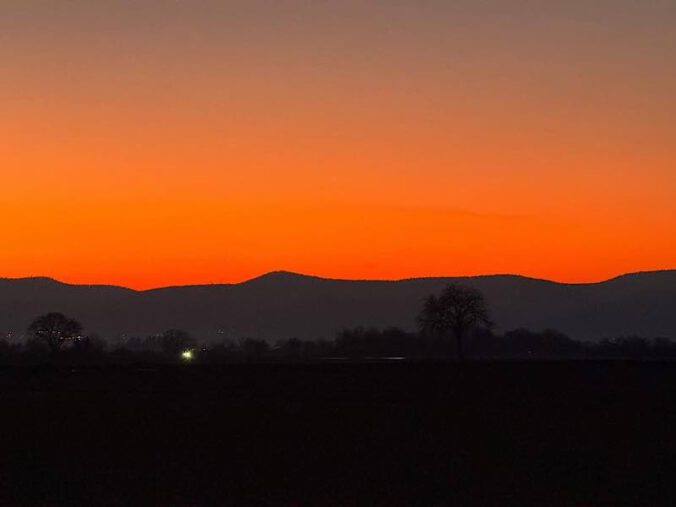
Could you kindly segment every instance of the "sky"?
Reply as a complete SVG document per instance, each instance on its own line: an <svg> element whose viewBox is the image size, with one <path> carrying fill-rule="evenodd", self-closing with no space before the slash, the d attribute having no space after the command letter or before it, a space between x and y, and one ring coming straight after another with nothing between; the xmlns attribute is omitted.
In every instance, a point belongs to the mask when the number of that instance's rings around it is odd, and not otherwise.
<svg viewBox="0 0 676 507"><path fill-rule="evenodd" d="M676 4L671 0L390 0L4 0L0 6L0 277L49 276L73 283L107 283L142 288L184 284L237 282L275 269L340 278L394 279L423 276L513 273L568 282L597 281L631 271L676 268Z"/></svg>

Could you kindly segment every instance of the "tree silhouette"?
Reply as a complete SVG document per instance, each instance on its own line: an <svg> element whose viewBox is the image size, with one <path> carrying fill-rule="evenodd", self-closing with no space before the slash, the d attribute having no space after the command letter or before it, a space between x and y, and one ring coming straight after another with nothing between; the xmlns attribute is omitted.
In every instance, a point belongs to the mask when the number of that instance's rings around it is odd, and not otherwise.
<svg viewBox="0 0 676 507"><path fill-rule="evenodd" d="M78 339L82 331L82 326L78 321L71 319L60 313L48 313L37 318L32 322L28 329L28 333L36 339L45 343L53 353L59 352L66 341Z"/></svg>
<svg viewBox="0 0 676 507"><path fill-rule="evenodd" d="M457 355L459 360L464 360L463 340L469 331L476 326L492 326L486 301L483 295L479 290L461 285L451 284L444 289L439 296L431 295L426 298L418 318L418 324L421 330L426 333L434 333L443 336L449 333L455 337L457 345Z"/></svg>

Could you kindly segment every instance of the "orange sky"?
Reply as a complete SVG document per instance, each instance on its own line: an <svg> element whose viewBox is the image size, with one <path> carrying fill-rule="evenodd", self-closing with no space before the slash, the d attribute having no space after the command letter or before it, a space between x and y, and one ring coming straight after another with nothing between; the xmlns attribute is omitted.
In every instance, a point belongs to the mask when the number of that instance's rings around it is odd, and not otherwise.
<svg viewBox="0 0 676 507"><path fill-rule="evenodd" d="M533 1L440 2L328 1L170 1L25 0L0 4L0 232L0 276L48 275L70 282L121 284L141 288L173 284L239 281L276 268L346 278L401 278L413 276L515 273L566 281L592 281L631 271L676 267L676 67L676 5L658 0L648 6L627 0L561 2L558 7Z"/></svg>

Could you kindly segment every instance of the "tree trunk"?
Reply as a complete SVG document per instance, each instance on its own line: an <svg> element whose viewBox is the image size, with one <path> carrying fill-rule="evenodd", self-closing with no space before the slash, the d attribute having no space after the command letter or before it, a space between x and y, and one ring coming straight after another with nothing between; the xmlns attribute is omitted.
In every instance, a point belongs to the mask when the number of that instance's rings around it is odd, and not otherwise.
<svg viewBox="0 0 676 507"><path fill-rule="evenodd" d="M461 332L456 334L457 354L457 359L460 361L464 361L463 341L463 337Z"/></svg>
<svg viewBox="0 0 676 507"><path fill-rule="evenodd" d="M458 361L465 361L465 352L463 349L463 345L462 341L465 336L465 332L467 329L463 326L459 324L454 326L453 333L455 336L455 340L457 345Z"/></svg>

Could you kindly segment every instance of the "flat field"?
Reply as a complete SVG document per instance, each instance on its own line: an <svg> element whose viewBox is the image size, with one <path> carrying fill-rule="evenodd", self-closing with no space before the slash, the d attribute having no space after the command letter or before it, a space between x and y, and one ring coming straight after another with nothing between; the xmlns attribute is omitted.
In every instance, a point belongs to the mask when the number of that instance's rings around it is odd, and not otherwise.
<svg viewBox="0 0 676 507"><path fill-rule="evenodd" d="M676 495L676 363L627 361L529 362L431 362L193 365L173 366L0 368L0 505L159 505L343 506L548 505L674 505Z"/></svg>

